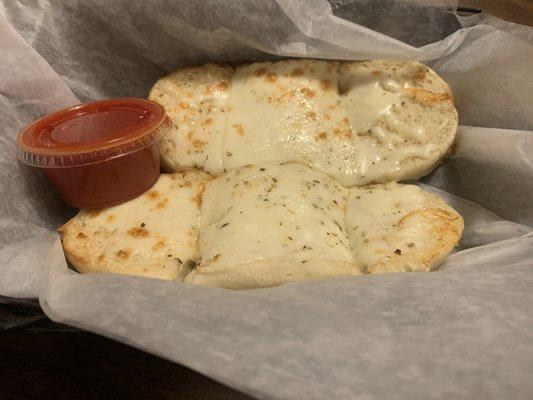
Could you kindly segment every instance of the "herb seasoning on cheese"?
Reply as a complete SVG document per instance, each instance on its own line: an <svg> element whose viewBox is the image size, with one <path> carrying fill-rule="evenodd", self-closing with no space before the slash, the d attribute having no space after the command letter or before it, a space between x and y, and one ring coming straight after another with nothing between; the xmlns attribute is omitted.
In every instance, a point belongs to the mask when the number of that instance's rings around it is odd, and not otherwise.
<svg viewBox="0 0 533 400"><path fill-rule="evenodd" d="M327 175L295 162L282 165L251 166L234 170L210 183L203 195L200 225L199 250L202 256L202 262L197 269L186 277L187 282L238 289L276 285L285 282L340 275L354 275L359 273L345 231L344 221L348 191Z"/></svg>
<svg viewBox="0 0 533 400"><path fill-rule="evenodd" d="M151 190L134 199L120 205L99 210L81 210L77 216L60 228L64 248L69 261L81 272L106 272L146 276L164 279L181 279L189 272L191 262L196 262L199 257L196 244L198 233L197 226L200 213L200 205L196 200L201 194L210 178L208 174L198 171L162 175Z"/></svg>
<svg viewBox="0 0 533 400"><path fill-rule="evenodd" d="M175 128L168 136L162 149L162 160L172 171L198 166L215 175L248 164L282 163L292 161L303 163L334 177L345 186L414 179L428 173L444 155L454 140L457 128L457 115L449 86L434 72L420 63L395 61L336 62L300 59L249 64L234 69L212 65L185 69L163 78L154 86L150 98L162 104L175 122ZM207 116L199 113L205 102L217 105L209 113L210 125L200 121ZM218 90L216 84L221 79L230 80L225 91Z"/></svg>
<svg viewBox="0 0 533 400"><path fill-rule="evenodd" d="M459 241L463 228L463 221L460 215L437 196L423 191L418 186L390 183L383 185L376 185L351 189L346 218L346 223L349 234L350 243L358 263L365 272L375 273L421 271L429 271L437 266Z"/></svg>

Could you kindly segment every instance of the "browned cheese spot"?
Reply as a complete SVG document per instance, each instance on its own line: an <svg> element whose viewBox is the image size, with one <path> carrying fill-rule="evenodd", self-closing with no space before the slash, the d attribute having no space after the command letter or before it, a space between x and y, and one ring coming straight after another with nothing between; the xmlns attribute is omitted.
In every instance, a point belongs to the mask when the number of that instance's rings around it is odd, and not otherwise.
<svg viewBox="0 0 533 400"><path fill-rule="evenodd" d="M313 99L316 95L316 93L312 90L307 88L303 88L299 90L301 91L301 93L308 99Z"/></svg>
<svg viewBox="0 0 533 400"><path fill-rule="evenodd" d="M201 140L195 139L197 140L193 140L193 146L197 149L201 149L207 142Z"/></svg>
<svg viewBox="0 0 533 400"><path fill-rule="evenodd" d="M117 257L124 259L125 259L129 258L130 254L130 252L126 250L118 250L116 253Z"/></svg>
<svg viewBox="0 0 533 400"><path fill-rule="evenodd" d="M99 216L101 214L102 210L100 209L94 209L89 211L89 217L91 218L95 218Z"/></svg>
<svg viewBox="0 0 533 400"><path fill-rule="evenodd" d="M192 201L192 202L196 204L198 208L200 208L202 200L202 192L200 189L195 196L191 199Z"/></svg>
<svg viewBox="0 0 533 400"><path fill-rule="evenodd" d="M267 70L265 67L260 67L262 68L257 69L254 73L255 76L260 77L264 75L265 75L265 74Z"/></svg>
<svg viewBox="0 0 533 400"><path fill-rule="evenodd" d="M83 232L79 232L81 233L78 233L76 237L79 239L86 239L87 237Z"/></svg>
<svg viewBox="0 0 533 400"><path fill-rule="evenodd" d="M317 114L315 112L311 111L306 114L308 118L314 121L317 121L318 119Z"/></svg>
<svg viewBox="0 0 533 400"><path fill-rule="evenodd" d="M292 70L291 75L291 76L296 77L300 76L304 74L304 71L300 68L296 68Z"/></svg>
<svg viewBox="0 0 533 400"><path fill-rule="evenodd" d="M222 81L218 83L217 87L220 91L224 91L228 90L230 86L230 82L227 80L222 80Z"/></svg>
<svg viewBox="0 0 533 400"><path fill-rule="evenodd" d="M152 250L156 251L157 250L161 249L166 244L165 240L161 239L152 246Z"/></svg>
<svg viewBox="0 0 533 400"><path fill-rule="evenodd" d="M99 256L98 254L97 261L98 262L103 262L105 260L105 256L104 254L100 254Z"/></svg>
<svg viewBox="0 0 533 400"><path fill-rule="evenodd" d="M168 203L168 199L163 199L162 201L158 203L155 207L157 209L161 209L165 208L167 204L165 203Z"/></svg>
<svg viewBox="0 0 533 400"><path fill-rule="evenodd" d="M147 192L147 197L151 200L155 200L159 198L159 193L155 190L151 190Z"/></svg>
<svg viewBox="0 0 533 400"><path fill-rule="evenodd" d="M339 137L343 137L349 139L351 139L353 136L350 129L342 129L336 128L333 130L333 134Z"/></svg>
<svg viewBox="0 0 533 400"><path fill-rule="evenodd" d="M331 121L331 116L329 114L325 113L324 115L324 119L329 121L330 119Z"/></svg>
<svg viewBox="0 0 533 400"><path fill-rule="evenodd" d="M201 122L202 127L203 126L207 126L213 123L213 119L212 118L208 118Z"/></svg>
<svg viewBox="0 0 533 400"><path fill-rule="evenodd" d="M267 101L272 104L276 105L281 104L281 103L290 101L293 99L295 94L295 90L290 90L292 91L285 92L279 95L268 96Z"/></svg>
<svg viewBox="0 0 533 400"><path fill-rule="evenodd" d="M331 90L333 87L332 82L327 79L324 79L320 81L320 87L325 90Z"/></svg>
<svg viewBox="0 0 533 400"><path fill-rule="evenodd" d="M265 78L268 81L266 82L274 83L276 82L278 78L277 79L277 74L273 73L268 73Z"/></svg>
<svg viewBox="0 0 533 400"><path fill-rule="evenodd" d="M324 140L328 139L327 138L327 133L324 131L321 132L315 136L315 141Z"/></svg>
<svg viewBox="0 0 533 400"><path fill-rule="evenodd" d="M189 104L186 102L182 101L178 104L181 109L187 109L189 108Z"/></svg>
<svg viewBox="0 0 533 400"><path fill-rule="evenodd" d="M425 77L428 71L429 71L427 67L420 67L413 76L412 79L417 80L423 80Z"/></svg>
<svg viewBox="0 0 533 400"><path fill-rule="evenodd" d="M448 92L440 93L436 93L420 88L410 87L405 89L412 97L415 100L422 103L434 103L452 99L451 98L451 94Z"/></svg>
<svg viewBox="0 0 533 400"><path fill-rule="evenodd" d="M373 70L371 73L373 74L371 75L378 76L382 74L382 72L378 70Z"/></svg>
<svg viewBox="0 0 533 400"><path fill-rule="evenodd" d="M244 136L244 129L243 125L239 123L240 124L233 124L233 128L235 128L235 129L240 136Z"/></svg>
<svg viewBox="0 0 533 400"><path fill-rule="evenodd" d="M109 215L107 218L107 221L110 222L116 219L117 218L113 215Z"/></svg>
<svg viewBox="0 0 533 400"><path fill-rule="evenodd" d="M128 234L134 237L139 238L143 237L144 238L149 236L149 232L145 229L141 227L133 227L127 231Z"/></svg>

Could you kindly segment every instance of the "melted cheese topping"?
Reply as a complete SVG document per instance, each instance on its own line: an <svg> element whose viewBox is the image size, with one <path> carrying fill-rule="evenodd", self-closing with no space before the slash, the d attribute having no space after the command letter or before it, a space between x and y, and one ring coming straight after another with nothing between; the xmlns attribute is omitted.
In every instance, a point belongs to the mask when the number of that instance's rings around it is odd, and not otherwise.
<svg viewBox="0 0 533 400"><path fill-rule="evenodd" d="M384 185L376 185L351 189L346 218L350 243L360 266L367 271L373 273L412 271L426 271L437 266L458 242L463 228L462 218L441 199L414 186L391 183Z"/></svg>
<svg viewBox="0 0 533 400"><path fill-rule="evenodd" d="M345 94L344 102L347 114L353 130L358 133L360 132L364 133L373 127L382 116L388 113L393 106L400 103L400 94L397 92L385 90L381 81L371 77L369 80L353 85L349 91ZM394 84L399 86L396 82L391 80Z"/></svg>
<svg viewBox="0 0 533 400"><path fill-rule="evenodd" d="M79 214L61 229L63 236L63 243L74 265L83 272L108 272L150 276L166 279L176 279L186 274L191 263L196 261L198 257L196 242L198 234L198 221L200 213L200 195L209 178L206 174L199 172L188 172L184 174L161 175L155 185L141 196L117 206L98 210L81 210Z"/></svg>
<svg viewBox="0 0 533 400"><path fill-rule="evenodd" d="M309 164L326 151L333 165L341 164L342 145L350 134L344 112L337 95L336 64L328 62L300 60L274 63L263 63L253 64L239 68L233 77L230 95L230 110L227 116L227 128L224 143L224 166L227 170L249 164L297 161Z"/></svg>
<svg viewBox="0 0 533 400"><path fill-rule="evenodd" d="M346 186L417 178L427 173L443 155L453 141L457 124L456 113L451 103L449 90L439 77L423 65L413 62L380 61L343 63L309 60L290 60L273 63L259 63L238 67L230 79L227 92L208 91L220 111L213 120L210 135L204 134L196 139L198 124L194 116L176 114L177 127L162 150L163 161L168 160L172 168L179 169L192 163L216 175L249 164L276 163L298 161L333 176ZM187 84L198 87L198 91L189 91L194 104L202 103L206 85L212 85L200 72ZM182 89L172 88L176 93L167 94L162 86L164 103L174 104L167 98L182 98ZM220 78L218 74L211 71L205 75ZM190 151L199 159L190 160ZM435 86L445 92L433 92ZM192 137L191 145L184 137ZM184 155L180 148L186 149Z"/></svg>
<svg viewBox="0 0 533 400"><path fill-rule="evenodd" d="M234 170L210 183L203 195L201 216L199 245L202 261L199 267L186 278L189 282L236 288L265 286L296 280L309 279L346 274L353 275L359 272L348 244L344 222L344 215L348 191L326 175L299 164L290 163L283 165L248 166ZM224 276L234 276L233 281L221 283Z"/></svg>

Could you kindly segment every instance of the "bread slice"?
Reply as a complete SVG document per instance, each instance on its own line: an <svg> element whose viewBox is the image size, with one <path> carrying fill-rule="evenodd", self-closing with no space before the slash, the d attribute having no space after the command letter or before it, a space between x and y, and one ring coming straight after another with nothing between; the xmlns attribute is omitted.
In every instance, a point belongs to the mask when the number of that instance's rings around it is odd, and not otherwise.
<svg viewBox="0 0 533 400"><path fill-rule="evenodd" d="M421 63L394 61L336 62L300 59L244 65L236 69L211 65L181 70L158 81L149 97L165 106L176 127L167 137L162 149L162 163L172 170L182 170L196 165L215 175L244 165L298 161L333 176L346 186L420 178L433 169L453 142L457 128L457 115L449 86L433 71ZM196 111L206 102L216 105L209 117ZM218 90L219 85L226 90Z"/></svg>
<svg viewBox="0 0 533 400"><path fill-rule="evenodd" d="M226 121L225 114L228 104L228 96L233 67L208 64L201 67L192 67L181 69L160 79L151 90L148 98L162 105L173 123L171 130L161 141L161 157L162 165L168 172L182 171L194 168L202 168L213 174L217 175L223 172L221 153Z"/></svg>
<svg viewBox="0 0 533 400"><path fill-rule="evenodd" d="M171 280L180 279L194 267L198 259L198 254L196 244L200 211L201 192L211 177L205 173L197 170L183 173L165 174L161 176L151 190L136 198L117 206L95 210L82 210L72 219L59 229L65 254L73 266L81 273L102 272L136 275Z"/></svg>
<svg viewBox="0 0 533 400"><path fill-rule="evenodd" d="M339 88L343 98L351 128L357 140L354 144L354 150L361 150L359 158L354 158L353 169L357 172L349 179L344 179L345 183L360 185L372 183L417 179L431 171L442 158L453 143L457 131L458 119L451 90L447 83L428 67L417 62L406 62L381 60L349 63L342 64L339 68Z"/></svg>
<svg viewBox="0 0 533 400"><path fill-rule="evenodd" d="M185 282L234 289L243 289L273 286L288 282L342 275L355 275L360 273L348 244L344 219L347 197L347 191L334 180L321 172L314 171L301 164L290 163L283 165L247 166L233 170L211 182L203 194L200 226L199 249L202 259L200 265L186 277Z"/></svg>
<svg viewBox="0 0 533 400"><path fill-rule="evenodd" d="M439 265L458 242L464 227L463 220L459 214L438 197L422 190L418 186L390 183L383 185L373 185L352 189L349 196L346 220L349 239L358 264L365 272L376 273L419 271L428 271L434 269Z"/></svg>

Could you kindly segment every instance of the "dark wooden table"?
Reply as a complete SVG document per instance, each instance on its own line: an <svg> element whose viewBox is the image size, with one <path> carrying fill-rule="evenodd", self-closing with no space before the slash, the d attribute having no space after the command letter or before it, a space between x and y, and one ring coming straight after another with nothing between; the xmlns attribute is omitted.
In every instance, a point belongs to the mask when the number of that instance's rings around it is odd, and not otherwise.
<svg viewBox="0 0 533 400"><path fill-rule="evenodd" d="M0 303L0 321L10 329L0 333L0 400L65 399L127 399L136 398L165 400L170 399L176 400L185 399L251 400L251 398L216 382L187 368L99 336L54 324L41 314L37 305L21 306L5 305ZM460 0L461 6L478 8L504 19L533 26L533 0ZM17 328L20 318L14 318L13 306L16 314L32 324Z"/></svg>
<svg viewBox="0 0 533 400"><path fill-rule="evenodd" d="M60 400L133 399L140 398L148 400L186 399L252 400L251 398L184 367L97 335L53 323L41 313L38 305L26 302L16 302L0 297L0 326L8 329L0 333L0 400L22 400L41 399Z"/></svg>

